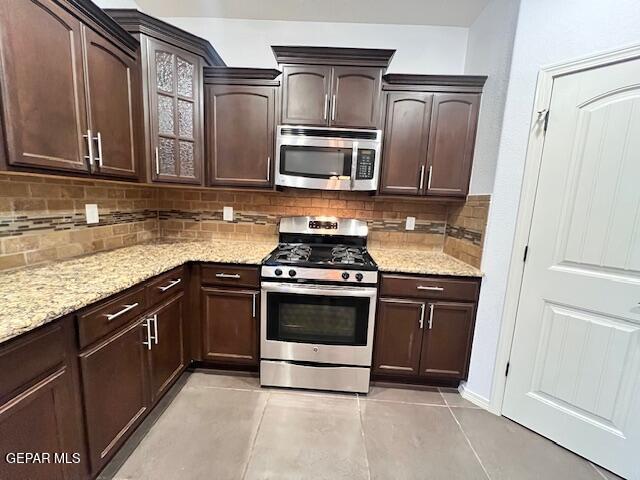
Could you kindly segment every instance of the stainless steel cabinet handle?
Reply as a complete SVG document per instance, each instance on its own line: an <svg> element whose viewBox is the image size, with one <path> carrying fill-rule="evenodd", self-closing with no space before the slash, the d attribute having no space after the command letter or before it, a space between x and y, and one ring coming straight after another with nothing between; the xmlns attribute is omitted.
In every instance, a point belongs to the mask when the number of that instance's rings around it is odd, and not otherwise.
<svg viewBox="0 0 640 480"><path fill-rule="evenodd" d="M162 292L164 292L170 289L176 285L182 282L180 278L172 281L168 284L167 285L158 287Z"/></svg>
<svg viewBox="0 0 640 480"><path fill-rule="evenodd" d="M270 181L270 177L271 163L271 158L272 157L268 156L267 161L267 181Z"/></svg>
<svg viewBox="0 0 640 480"><path fill-rule="evenodd" d="M101 138L101 134L99 131L96 138L98 143L98 159L97 157L99 167L103 167L103 155Z"/></svg>
<svg viewBox="0 0 640 480"><path fill-rule="evenodd" d="M155 167L156 175L160 175L159 156L159 149L157 146L155 149Z"/></svg>
<svg viewBox="0 0 640 480"><path fill-rule="evenodd" d="M423 302L421 305L421 314L419 324L420 324L420 328L423 329L424 323L425 309L425 305Z"/></svg>
<svg viewBox="0 0 640 480"><path fill-rule="evenodd" d="M325 93L324 104L323 115L323 119L326 120L327 118L328 100L328 95L329 94Z"/></svg>
<svg viewBox="0 0 640 480"><path fill-rule="evenodd" d="M254 292L252 295L252 318L256 319L256 302L257 292Z"/></svg>
<svg viewBox="0 0 640 480"><path fill-rule="evenodd" d="M231 274L221 273L217 273L214 275L218 278L226 278L235 279L239 279L242 277L238 274Z"/></svg>
<svg viewBox="0 0 640 480"><path fill-rule="evenodd" d="M433 320L434 312L434 305L432 302L429 306L430 311L429 316L428 325L428 329L432 329Z"/></svg>
<svg viewBox="0 0 640 480"><path fill-rule="evenodd" d="M144 322L144 327L145 325L147 335L146 338L147 340L143 342L143 345L147 346L147 350L151 350L152 346L152 342L151 329L150 320L148 317Z"/></svg>
<svg viewBox="0 0 640 480"><path fill-rule="evenodd" d="M419 290L436 291L440 292L444 291L444 288L435 286L426 286L418 285L417 288Z"/></svg>
<svg viewBox="0 0 640 480"><path fill-rule="evenodd" d="M429 166L428 177L427 186L427 190L430 190L431 188L432 175L432 171L433 167L431 166Z"/></svg>
<svg viewBox="0 0 640 480"><path fill-rule="evenodd" d="M131 310L135 308L140 304L136 302L137 303L127 305L121 310L113 314L106 314L107 320L111 321L117 318Z"/></svg>
<svg viewBox="0 0 640 480"><path fill-rule="evenodd" d="M420 168L419 187L419 189L422 189L424 184L424 179L425 167L423 164Z"/></svg>
<svg viewBox="0 0 640 480"><path fill-rule="evenodd" d="M90 167L94 165L93 139L92 134L92 132L89 128L86 135L82 135L84 136L82 137L87 139L88 155L85 156L85 159L88 159Z"/></svg>
<svg viewBox="0 0 640 480"><path fill-rule="evenodd" d="M335 120L336 104L336 96L334 93L332 96L332 109L331 120Z"/></svg>
<svg viewBox="0 0 640 480"><path fill-rule="evenodd" d="M152 318L152 319L154 323L154 342L157 346L159 340L158 331L158 315L156 314L154 314Z"/></svg>

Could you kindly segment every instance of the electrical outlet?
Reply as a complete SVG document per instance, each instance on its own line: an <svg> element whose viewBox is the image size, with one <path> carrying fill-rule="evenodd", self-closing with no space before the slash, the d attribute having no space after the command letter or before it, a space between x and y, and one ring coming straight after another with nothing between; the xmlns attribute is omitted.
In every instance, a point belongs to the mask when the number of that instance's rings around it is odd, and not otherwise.
<svg viewBox="0 0 640 480"><path fill-rule="evenodd" d="M86 219L86 223L89 224L94 224L99 223L99 217L98 208L97 204L85 204Z"/></svg>
<svg viewBox="0 0 640 480"><path fill-rule="evenodd" d="M406 219L405 229L408 230L415 230L415 223L416 219L417 218L408 216Z"/></svg>
<svg viewBox="0 0 640 480"><path fill-rule="evenodd" d="M234 220L234 216L233 207L224 206L223 209L223 220L226 221L232 222Z"/></svg>

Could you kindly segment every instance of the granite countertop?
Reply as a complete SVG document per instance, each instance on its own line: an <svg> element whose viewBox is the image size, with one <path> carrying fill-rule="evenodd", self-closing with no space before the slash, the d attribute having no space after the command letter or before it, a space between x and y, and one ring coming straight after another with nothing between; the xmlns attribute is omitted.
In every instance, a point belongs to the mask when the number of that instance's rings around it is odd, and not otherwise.
<svg viewBox="0 0 640 480"><path fill-rule="evenodd" d="M431 251L390 249L382 248L370 248L369 252L377 263L380 271L385 272L394 272L424 274L475 277L481 277L482 274L480 270L453 257L442 252Z"/></svg>
<svg viewBox="0 0 640 480"><path fill-rule="evenodd" d="M275 247L275 243L264 242L258 243L228 240L222 241L196 242L192 241L147 243L35 267L31 267L0 274L0 343L60 317L115 294L157 275L190 261L248 264L258 265ZM382 272L396 272L464 276L482 276L479 270L441 252L372 248L370 252Z"/></svg>

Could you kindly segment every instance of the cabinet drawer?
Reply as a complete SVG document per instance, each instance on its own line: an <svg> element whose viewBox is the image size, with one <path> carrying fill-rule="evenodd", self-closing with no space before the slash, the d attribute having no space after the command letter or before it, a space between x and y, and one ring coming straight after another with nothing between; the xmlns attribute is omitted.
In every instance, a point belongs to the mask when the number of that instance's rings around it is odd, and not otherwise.
<svg viewBox="0 0 640 480"><path fill-rule="evenodd" d="M135 290L119 295L84 312L78 315L78 330L80 347L82 348L86 346L127 323L144 312L146 307L145 299L144 288L137 288Z"/></svg>
<svg viewBox="0 0 640 480"><path fill-rule="evenodd" d="M183 291L185 282L184 269L182 266L171 271L161 275L153 281L149 282L145 289L146 295L147 305L152 306L165 299L168 299L177 293Z"/></svg>
<svg viewBox="0 0 640 480"><path fill-rule="evenodd" d="M380 292L382 296L411 297L419 298L440 299L463 300L476 301L478 292L478 282L474 280L443 279L432 277L414 277L395 275L382 275L382 280Z"/></svg>
<svg viewBox="0 0 640 480"><path fill-rule="evenodd" d="M255 287L259 287L259 271L258 267L250 266L233 266L222 264L211 264L207 265L203 265L201 271L201 282L205 284L223 286L232 286Z"/></svg>

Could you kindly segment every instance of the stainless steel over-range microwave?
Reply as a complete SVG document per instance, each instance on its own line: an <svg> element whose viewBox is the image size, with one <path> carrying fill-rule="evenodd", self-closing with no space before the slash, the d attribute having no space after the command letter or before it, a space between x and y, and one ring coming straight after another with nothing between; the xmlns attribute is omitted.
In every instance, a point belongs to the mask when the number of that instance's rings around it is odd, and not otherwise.
<svg viewBox="0 0 640 480"><path fill-rule="evenodd" d="M276 149L277 157L275 180L276 185L311 189L334 190L373 191L377 190L380 167L381 139L381 130L359 130L351 129L280 125L277 129Z"/></svg>

